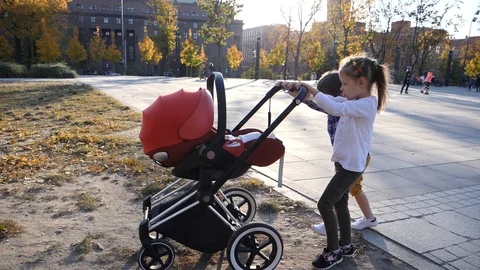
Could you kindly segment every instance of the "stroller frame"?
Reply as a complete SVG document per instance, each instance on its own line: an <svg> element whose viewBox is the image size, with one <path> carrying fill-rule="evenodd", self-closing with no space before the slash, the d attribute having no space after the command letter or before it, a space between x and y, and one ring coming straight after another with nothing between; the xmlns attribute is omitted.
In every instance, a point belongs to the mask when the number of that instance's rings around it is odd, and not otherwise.
<svg viewBox="0 0 480 270"><path fill-rule="evenodd" d="M224 194L220 189L234 174L244 166L246 161L250 156L283 120L287 117L290 112L304 100L307 94L306 88L301 89L297 95L283 112L270 125L271 117L270 111L268 117L269 126L251 146L244 150L231 166L227 169L213 182L211 166L207 162L212 164L222 155L216 155L216 151L225 143L225 134L237 131L263 106L266 101L271 99L281 88L273 87L265 96L235 127L232 131L226 130L226 105L225 90L222 73L214 72L207 78L207 89L214 98L214 88L216 88L218 109L217 116L217 133L211 141L197 148L198 153L207 163L199 166L199 180L190 180L173 191L167 192L179 183L183 178L178 179L153 196L149 196L143 200L143 219L139 225L139 237L143 248L139 253L138 262L143 269L150 269L153 262L160 262L160 268L156 267L155 269L168 269L173 263L175 256L172 245L163 239L158 239L159 233L155 230L166 224L173 219L196 207L204 207L220 220L232 234L228 242L227 252L229 262L234 269L250 269L251 262L245 264L239 261L238 246L245 246L247 242L251 240L255 233L266 234L269 239L273 239L274 245L273 249L276 254L270 257L271 261L257 269L275 269L281 259L283 252L283 244L280 234L268 224L256 223L245 224L228 208L229 204L225 205L225 199L228 195L227 190ZM164 209L156 216L152 217L152 209L159 204L181 192L185 192L182 197ZM186 165L182 163L173 169L174 173L183 170ZM203 252L212 253L220 250L198 250ZM157 239L152 239L151 232L157 232ZM254 200L253 195L245 195L246 199ZM168 253L166 263L160 258ZM191 153L186 159L195 158ZM144 262L145 257L150 257L150 261ZM165 252L158 252L160 246Z"/></svg>

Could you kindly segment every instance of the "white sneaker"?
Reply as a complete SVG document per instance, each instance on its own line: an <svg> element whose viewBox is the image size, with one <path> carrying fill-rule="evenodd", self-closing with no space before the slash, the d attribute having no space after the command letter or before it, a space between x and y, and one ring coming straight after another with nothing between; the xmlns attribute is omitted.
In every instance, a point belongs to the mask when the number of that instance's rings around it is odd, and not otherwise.
<svg viewBox="0 0 480 270"><path fill-rule="evenodd" d="M376 217L375 217L373 221L372 220L368 220L366 217L362 217L362 218L355 220L356 221L352 223L351 227L356 230L360 230L364 229L368 227L374 227L378 225L378 221Z"/></svg>
<svg viewBox="0 0 480 270"><path fill-rule="evenodd" d="M316 233L320 234L321 235L326 235L326 231L324 223L319 223L321 224L317 224L311 225L311 229Z"/></svg>

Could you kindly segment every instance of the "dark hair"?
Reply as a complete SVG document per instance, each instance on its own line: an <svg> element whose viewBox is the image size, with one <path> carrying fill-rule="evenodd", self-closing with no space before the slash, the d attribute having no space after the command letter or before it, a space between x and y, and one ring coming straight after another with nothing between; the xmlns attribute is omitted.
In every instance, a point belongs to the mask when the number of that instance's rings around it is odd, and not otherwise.
<svg viewBox="0 0 480 270"><path fill-rule="evenodd" d="M340 66L339 72L348 76L355 80L357 80L362 77L366 78L368 83L368 88L371 92L373 88L374 84L376 85L378 100L377 112L379 112L385 107L386 101L387 91L387 87L389 80L389 68L385 65L381 65L374 59L368 57L364 54L359 54L342 59Z"/></svg>
<svg viewBox="0 0 480 270"><path fill-rule="evenodd" d="M340 80L338 71L334 70L335 71L329 71L323 74L322 75L317 84L317 90L325 94L327 94L335 97L341 95L341 90L340 90L342 85Z"/></svg>

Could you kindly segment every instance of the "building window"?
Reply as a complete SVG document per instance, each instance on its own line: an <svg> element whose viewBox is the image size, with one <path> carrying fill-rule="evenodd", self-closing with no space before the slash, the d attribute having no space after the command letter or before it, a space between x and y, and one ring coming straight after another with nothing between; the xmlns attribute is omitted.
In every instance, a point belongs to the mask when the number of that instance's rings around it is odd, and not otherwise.
<svg viewBox="0 0 480 270"><path fill-rule="evenodd" d="M95 23L96 22L96 18L95 17L91 17L90 20L90 22Z"/></svg>
<svg viewBox="0 0 480 270"><path fill-rule="evenodd" d="M134 36L133 32L131 32L127 34L129 35L127 36L133 37Z"/></svg>
<svg viewBox="0 0 480 270"><path fill-rule="evenodd" d="M128 24L133 25L133 19L128 19Z"/></svg>
<svg viewBox="0 0 480 270"><path fill-rule="evenodd" d="M106 36L110 36L110 32L108 31L103 34Z"/></svg>
<svg viewBox="0 0 480 270"><path fill-rule="evenodd" d="M440 46L436 46L436 54L440 54Z"/></svg>
<svg viewBox="0 0 480 270"><path fill-rule="evenodd" d="M186 22L184 22L184 28L187 29L188 27L188 23Z"/></svg>
<svg viewBox="0 0 480 270"><path fill-rule="evenodd" d="M198 32L196 32L192 34L193 39L197 39L198 38L197 33Z"/></svg>
<svg viewBox="0 0 480 270"><path fill-rule="evenodd" d="M202 15L202 17L206 17L206 13L203 12Z"/></svg>
<svg viewBox="0 0 480 270"><path fill-rule="evenodd" d="M154 26L158 26L158 21L154 21L153 25L154 23Z"/></svg>
<svg viewBox="0 0 480 270"><path fill-rule="evenodd" d="M79 22L84 22L84 17L83 16L79 16Z"/></svg>
<svg viewBox="0 0 480 270"><path fill-rule="evenodd" d="M122 32L117 32L117 36L122 36Z"/></svg>
<svg viewBox="0 0 480 270"><path fill-rule="evenodd" d="M121 6L115 6L114 11L117 12L121 12Z"/></svg>
<svg viewBox="0 0 480 270"><path fill-rule="evenodd" d="M196 12L192 12L192 16L197 16L197 13Z"/></svg>
<svg viewBox="0 0 480 270"><path fill-rule="evenodd" d="M109 6L106 5L102 5L102 11L109 11L110 9L109 10Z"/></svg>
<svg viewBox="0 0 480 270"><path fill-rule="evenodd" d="M193 23L193 28L196 29L198 28L198 23Z"/></svg>
<svg viewBox="0 0 480 270"><path fill-rule="evenodd" d="M127 7L127 12L132 13L134 13L134 7Z"/></svg>
<svg viewBox="0 0 480 270"><path fill-rule="evenodd" d="M92 4L90 4L89 7L90 10L96 10L96 5Z"/></svg>
<svg viewBox="0 0 480 270"><path fill-rule="evenodd" d="M187 11L185 15L188 16L189 16L189 12Z"/></svg>
<svg viewBox="0 0 480 270"><path fill-rule="evenodd" d="M158 31L156 30L153 31L155 37L156 36L158 35Z"/></svg>
<svg viewBox="0 0 480 270"><path fill-rule="evenodd" d="M187 32L184 32L183 35L184 39L187 39L188 37L188 36Z"/></svg>
<svg viewBox="0 0 480 270"><path fill-rule="evenodd" d="M109 23L109 18L107 17L104 18L104 23L107 24Z"/></svg>
<svg viewBox="0 0 480 270"><path fill-rule="evenodd" d="M121 18L116 18L116 22L117 24L121 24Z"/></svg>
<svg viewBox="0 0 480 270"><path fill-rule="evenodd" d="M143 20L143 24L145 27L148 23L148 21L147 20Z"/></svg>
<svg viewBox="0 0 480 270"><path fill-rule="evenodd" d="M129 60L134 60L134 48L133 46L129 46ZM131 32L130 34L132 34Z"/></svg>

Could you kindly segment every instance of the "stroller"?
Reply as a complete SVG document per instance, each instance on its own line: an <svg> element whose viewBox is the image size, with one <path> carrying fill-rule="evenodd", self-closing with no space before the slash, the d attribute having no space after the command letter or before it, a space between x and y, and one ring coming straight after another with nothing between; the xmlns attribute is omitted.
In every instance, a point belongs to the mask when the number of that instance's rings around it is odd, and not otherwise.
<svg viewBox="0 0 480 270"><path fill-rule="evenodd" d="M202 88L195 92L178 91L169 95L161 96L143 112L142 126L140 137L145 154L149 156L158 164L165 167L173 167L172 174L179 178L156 194L143 199L143 218L139 226L139 236L142 246L138 254L138 263L142 269L169 269L175 260L175 251L170 239L195 250L206 253L214 253L227 248L227 258L232 269L275 269L283 255L283 241L278 231L266 223L252 222L256 212L256 204L253 195L244 189L238 188L220 189L228 180L243 175L253 166L269 166L283 156L285 149L281 141L269 135L291 111L302 102L306 95L306 89L301 90L288 107L270 124L271 116L269 111L269 127L264 131L253 129L240 129L280 88L273 87L266 95L237 125L233 130L226 130L226 110L225 91L222 73L215 72L207 78L207 89ZM217 128L213 128L214 118L213 89L216 88L218 106L217 117Z"/></svg>

